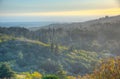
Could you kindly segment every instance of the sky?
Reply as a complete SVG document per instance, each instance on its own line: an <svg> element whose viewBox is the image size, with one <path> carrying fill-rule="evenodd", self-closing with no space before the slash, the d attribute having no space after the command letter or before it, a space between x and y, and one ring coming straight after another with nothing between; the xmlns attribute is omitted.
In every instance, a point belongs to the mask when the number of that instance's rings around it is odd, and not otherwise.
<svg viewBox="0 0 120 79"><path fill-rule="evenodd" d="M108 15L108 16L112 16L119 15L120 13L120 0L0 0L0 22L34 22L45 21L64 22L68 22L85 21L91 19L92 19Z"/></svg>

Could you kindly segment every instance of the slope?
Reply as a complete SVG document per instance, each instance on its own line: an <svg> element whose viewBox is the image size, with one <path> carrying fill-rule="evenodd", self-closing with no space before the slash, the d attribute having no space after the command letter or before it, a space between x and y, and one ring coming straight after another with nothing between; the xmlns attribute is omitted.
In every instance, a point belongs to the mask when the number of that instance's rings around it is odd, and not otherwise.
<svg viewBox="0 0 120 79"><path fill-rule="evenodd" d="M92 69L94 68L95 62L96 64L103 55L98 55L97 53L93 52L86 51L82 50L73 50L61 48L56 51L58 52L52 51L51 52L51 47L47 44L33 40L31 40L24 38L17 38L10 36L4 35L0 35L0 41L1 39L0 46L0 62L7 62L12 66L14 70L18 72L33 71L38 71L42 73L56 73L60 70L64 70L68 72L68 74L84 74L92 72ZM55 47L54 49L56 50Z"/></svg>

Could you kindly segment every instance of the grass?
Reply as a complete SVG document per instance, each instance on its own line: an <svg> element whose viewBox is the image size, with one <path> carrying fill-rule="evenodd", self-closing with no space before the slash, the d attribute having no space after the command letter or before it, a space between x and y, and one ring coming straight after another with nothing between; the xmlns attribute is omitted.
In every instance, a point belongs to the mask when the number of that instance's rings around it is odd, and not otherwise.
<svg viewBox="0 0 120 79"><path fill-rule="evenodd" d="M17 37L16 40L27 42L40 45L48 47L49 45L50 47L50 45L36 40L32 40L22 37L21 38Z"/></svg>
<svg viewBox="0 0 120 79"><path fill-rule="evenodd" d="M28 39L24 37L16 37L5 35L0 35L0 43L11 40L16 40L20 41L27 42L31 43L36 44L47 47L50 47L50 44L47 44L37 40L34 40ZM59 49L62 50L68 50L68 47L60 45L59 44Z"/></svg>

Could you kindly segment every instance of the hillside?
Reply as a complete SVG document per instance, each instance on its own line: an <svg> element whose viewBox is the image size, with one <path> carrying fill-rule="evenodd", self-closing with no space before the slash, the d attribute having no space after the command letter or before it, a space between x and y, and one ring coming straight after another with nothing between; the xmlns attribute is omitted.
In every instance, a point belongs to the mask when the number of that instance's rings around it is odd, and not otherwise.
<svg viewBox="0 0 120 79"><path fill-rule="evenodd" d="M66 50L62 48L62 50L60 49L56 50L57 52L51 50L50 46L42 43L36 42L32 40L31 41L27 39L10 37L5 35L0 35L0 41L1 39L0 46L0 62L8 62L13 68L15 70L18 72L33 71L40 71L42 73L55 73L60 70L62 69L68 72L68 74L83 74L91 72L94 67L92 65L99 61L99 57L101 56L101 57L105 55L98 55L97 53L93 52L86 51L82 50Z"/></svg>
<svg viewBox="0 0 120 79"><path fill-rule="evenodd" d="M112 17L107 17L95 20L93 20L81 23L60 24L52 24L48 26L45 26L45 28L41 28L35 31L30 30L26 28L20 27L0 27L0 63L4 62L8 62L12 67L15 71L20 72L30 71L28 72L38 71L42 73L42 74L47 73L52 74L62 70L66 71L68 75L79 75L77 74L83 75L87 73L91 73L96 65L102 58L106 58L111 57L118 56L120 55L119 50L120 52L119 46L120 48L120 35L119 37L120 31L120 21L119 16L116 16Z"/></svg>
<svg viewBox="0 0 120 79"><path fill-rule="evenodd" d="M101 24L108 23L113 23L120 22L120 15L116 15L118 16L109 16L111 17L107 16L96 19L91 20L83 22L79 22L67 23L56 23L50 24L46 26L40 27L35 27L33 31L35 31L41 29L48 29L49 27L53 28L51 27L59 28L63 28L67 29L72 28L80 28L78 27L86 28L84 27L90 28L88 27L94 24L101 23ZM27 28L31 30L34 28Z"/></svg>
<svg viewBox="0 0 120 79"><path fill-rule="evenodd" d="M120 16L107 17L106 15L106 17L94 20L88 21L81 23L62 24L52 24L48 26L42 28L34 32L41 36L43 36L44 40L43 39L39 39L42 40L45 42L49 42L48 41L54 40L55 43L58 43L65 46L73 47L77 49L83 49L88 51L103 52L108 52L113 54L114 51L114 55L120 55L119 52L120 38L119 33L120 35ZM44 35L41 35L42 34Z"/></svg>

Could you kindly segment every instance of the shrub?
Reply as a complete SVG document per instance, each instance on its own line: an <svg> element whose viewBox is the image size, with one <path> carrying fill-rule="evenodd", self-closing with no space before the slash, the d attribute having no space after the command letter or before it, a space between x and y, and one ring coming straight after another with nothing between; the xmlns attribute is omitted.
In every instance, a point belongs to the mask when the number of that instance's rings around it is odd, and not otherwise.
<svg viewBox="0 0 120 79"><path fill-rule="evenodd" d="M43 76L42 79L59 79L59 77L55 75L45 75L47 76Z"/></svg>

